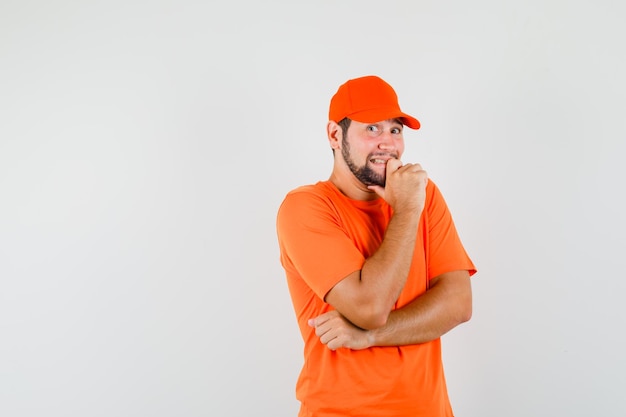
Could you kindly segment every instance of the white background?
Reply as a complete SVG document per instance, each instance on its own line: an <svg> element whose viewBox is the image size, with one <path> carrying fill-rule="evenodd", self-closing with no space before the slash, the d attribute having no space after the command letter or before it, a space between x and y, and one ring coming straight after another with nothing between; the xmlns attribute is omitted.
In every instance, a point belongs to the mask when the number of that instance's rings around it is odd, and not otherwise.
<svg viewBox="0 0 626 417"><path fill-rule="evenodd" d="M625 416L626 373L624 323L626 228L624 194L626 139L626 14L620 1L326 1L83 1L3 0L0 4L0 416L296 416L298 406L293 393L303 350L276 247L275 214L284 194L295 186L329 178L332 157L324 132L329 99L342 82L360 75L378 74L395 87L404 110L420 119L423 129L407 132L405 162L420 162L445 195L465 246L480 271L473 279L475 308L472 320L444 336L444 357L452 403L457 416Z"/></svg>

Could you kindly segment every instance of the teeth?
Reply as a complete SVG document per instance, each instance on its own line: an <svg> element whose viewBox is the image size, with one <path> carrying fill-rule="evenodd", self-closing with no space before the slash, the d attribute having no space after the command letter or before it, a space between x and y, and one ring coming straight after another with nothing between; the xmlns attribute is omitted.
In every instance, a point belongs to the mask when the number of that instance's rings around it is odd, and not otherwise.
<svg viewBox="0 0 626 417"><path fill-rule="evenodd" d="M385 163L385 160L381 159L372 159L372 162L375 163Z"/></svg>

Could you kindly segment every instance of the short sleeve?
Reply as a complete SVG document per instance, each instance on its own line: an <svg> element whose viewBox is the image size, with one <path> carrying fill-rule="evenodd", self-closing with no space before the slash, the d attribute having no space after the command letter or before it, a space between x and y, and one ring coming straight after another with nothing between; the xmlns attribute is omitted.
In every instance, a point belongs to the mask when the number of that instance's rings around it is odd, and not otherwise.
<svg viewBox="0 0 626 417"><path fill-rule="evenodd" d="M292 191L285 198L278 211L277 218L277 230L280 249L281 262L287 273L293 278L301 278L315 293L322 300L333 286L353 272L361 269L366 260L343 229L337 212L329 198L312 192L302 191Z"/></svg>
<svg viewBox="0 0 626 417"><path fill-rule="evenodd" d="M428 236L427 240L428 274L429 280L443 273L458 270L469 270L470 276L476 273L476 268L466 252L457 231L450 212L442 194L437 186L431 181L428 182L432 184L431 193L427 207L427 214L426 225Z"/></svg>

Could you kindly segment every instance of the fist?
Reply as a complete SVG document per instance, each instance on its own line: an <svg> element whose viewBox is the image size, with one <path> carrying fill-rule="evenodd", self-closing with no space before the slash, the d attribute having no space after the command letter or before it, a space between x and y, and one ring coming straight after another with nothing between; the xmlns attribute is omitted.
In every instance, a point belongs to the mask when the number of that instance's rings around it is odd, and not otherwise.
<svg viewBox="0 0 626 417"><path fill-rule="evenodd" d="M428 181L428 177L427 173L420 164L414 164L408 163L403 165L401 161L397 159L391 159L387 162L386 169L386 182L385 187L373 186L369 187L391 205L395 212L409 211L421 213L425 202L426 192L426 188Z"/></svg>

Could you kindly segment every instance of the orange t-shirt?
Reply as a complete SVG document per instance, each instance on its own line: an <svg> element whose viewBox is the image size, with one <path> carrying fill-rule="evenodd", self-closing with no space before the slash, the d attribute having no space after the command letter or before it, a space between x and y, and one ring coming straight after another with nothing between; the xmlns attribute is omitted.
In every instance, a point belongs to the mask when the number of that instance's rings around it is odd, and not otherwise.
<svg viewBox="0 0 626 417"><path fill-rule="evenodd" d="M287 280L298 323L304 342L304 364L297 382L296 395L301 402L300 417L378 416L383 417L452 416L442 365L440 339L423 344L392 347L374 347L362 350L339 349L334 352L322 344L307 321L333 308L322 300L333 286L353 272L361 269L366 259L373 255L383 240L385 231L392 215L392 208L381 198L370 201L351 200L344 195L328 180L314 185L302 186L288 193L278 211L277 226L281 262L286 272ZM468 270L473 275L476 270L461 243L444 199L433 181L429 179L425 207L418 227L418 237L408 278L394 308L401 308L426 291L430 279L443 273L455 270Z"/></svg>

